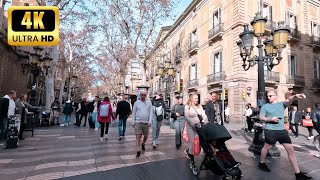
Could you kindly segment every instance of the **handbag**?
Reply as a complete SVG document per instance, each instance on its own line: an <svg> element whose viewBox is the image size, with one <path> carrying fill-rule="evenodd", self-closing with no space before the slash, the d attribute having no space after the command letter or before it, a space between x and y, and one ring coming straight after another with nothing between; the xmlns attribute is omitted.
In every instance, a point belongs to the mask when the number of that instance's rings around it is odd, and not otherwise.
<svg viewBox="0 0 320 180"><path fill-rule="evenodd" d="M302 125L306 127L313 127L313 124L311 119L303 119L302 121Z"/></svg>
<svg viewBox="0 0 320 180"><path fill-rule="evenodd" d="M193 140L193 154L194 156L198 156L200 154L201 148L199 139L198 135L196 135Z"/></svg>
<svg viewBox="0 0 320 180"><path fill-rule="evenodd" d="M184 127L182 132L182 136L185 141L188 142L189 140L189 138L187 132L186 126L186 122L184 122Z"/></svg>
<svg viewBox="0 0 320 180"><path fill-rule="evenodd" d="M176 112L176 106L178 105L173 105L175 106L174 111L174 113L171 113L171 118L175 120L177 119Z"/></svg>
<svg viewBox="0 0 320 180"><path fill-rule="evenodd" d="M203 120L202 114L201 116L194 107L195 106L192 106L195 111L196 111L197 115L198 118L201 123Z"/></svg>

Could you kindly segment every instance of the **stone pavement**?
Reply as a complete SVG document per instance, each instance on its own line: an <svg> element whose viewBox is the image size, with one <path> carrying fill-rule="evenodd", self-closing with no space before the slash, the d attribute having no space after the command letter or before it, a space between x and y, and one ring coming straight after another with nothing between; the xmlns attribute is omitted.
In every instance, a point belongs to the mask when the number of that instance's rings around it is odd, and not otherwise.
<svg viewBox="0 0 320 180"><path fill-rule="evenodd" d="M163 179L171 180L188 179L199 179L194 177L188 168L188 161L183 151L186 147L176 151L174 144L174 131L167 126L162 127L160 135L160 144L155 151L152 148L150 139L147 145L146 150L139 159L135 159L135 138L133 134L133 130L129 121L127 135L125 141L118 141L116 124L110 127L109 140L104 142L99 141L99 132L88 128L71 126L67 127L44 127L36 129L33 138L28 132L24 135L26 140L22 141L17 149L4 149L1 146L0 155L0 180L22 179L29 180L35 179L39 180L56 179L62 178L71 179ZM259 159L247 150L252 138L252 134L242 133L240 124L229 124L227 126L234 138L227 142L228 147L235 158L243 164L239 167L243 170L244 179L248 180L287 179L294 179L293 171L285 153L282 147L278 146L282 153L281 157L275 158L268 158L267 162L272 169L272 173L266 173L255 168ZM316 158L312 155L315 151L312 145L301 137L299 140L293 140L297 154L299 165L303 171L307 172L316 179L320 179L320 159ZM217 179L210 171L202 171L199 178L202 179ZM200 164L201 160L201 156L197 158L197 163Z"/></svg>

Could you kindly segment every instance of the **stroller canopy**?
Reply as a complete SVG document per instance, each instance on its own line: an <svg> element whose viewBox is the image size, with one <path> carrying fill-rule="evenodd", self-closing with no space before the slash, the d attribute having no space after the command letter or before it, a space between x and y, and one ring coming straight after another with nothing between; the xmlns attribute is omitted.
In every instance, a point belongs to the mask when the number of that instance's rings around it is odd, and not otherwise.
<svg viewBox="0 0 320 180"><path fill-rule="evenodd" d="M214 140L219 141L223 141L223 142L228 140L232 138L232 137L228 131L224 126L214 123L208 123L204 125L203 130L204 135L207 142L213 141Z"/></svg>

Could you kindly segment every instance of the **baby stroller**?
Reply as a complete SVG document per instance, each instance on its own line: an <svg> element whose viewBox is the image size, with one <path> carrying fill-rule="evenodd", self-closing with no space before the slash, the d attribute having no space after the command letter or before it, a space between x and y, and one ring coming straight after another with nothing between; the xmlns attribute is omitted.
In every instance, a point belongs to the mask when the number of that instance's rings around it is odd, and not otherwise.
<svg viewBox="0 0 320 180"><path fill-rule="evenodd" d="M242 172L239 167L241 163L234 160L233 156L231 155L226 146L224 142L232 138L231 136L225 127L214 123L208 123L206 124L201 124L196 128L199 137L200 145L205 153L205 157L200 166L200 171L197 167L195 163L193 158L191 158L190 163L190 168L193 174L197 176L199 175L201 170L210 170L216 175L220 176L222 180L227 180L230 175L233 180L240 180L242 176Z"/></svg>
<svg viewBox="0 0 320 180"><path fill-rule="evenodd" d="M49 126L53 123L51 122L50 124L50 118L51 120L50 116L51 114L51 110L47 110L49 109L42 111L41 113L41 117L40 126Z"/></svg>

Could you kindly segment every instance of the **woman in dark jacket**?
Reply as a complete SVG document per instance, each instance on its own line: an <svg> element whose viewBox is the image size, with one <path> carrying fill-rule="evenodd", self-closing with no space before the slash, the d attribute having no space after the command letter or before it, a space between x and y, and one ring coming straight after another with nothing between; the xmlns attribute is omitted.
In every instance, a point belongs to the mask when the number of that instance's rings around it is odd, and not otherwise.
<svg viewBox="0 0 320 180"><path fill-rule="evenodd" d="M171 117L175 118L174 119L175 138L175 140L176 148L178 149L181 147L182 143L181 139L182 135L181 136L184 126L184 121L185 123L184 116L184 111L185 107L183 103L183 98L181 97L178 98L178 103L173 106L171 110Z"/></svg>

